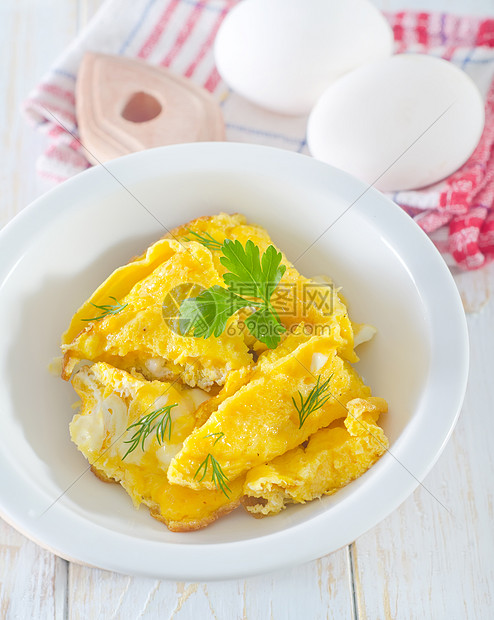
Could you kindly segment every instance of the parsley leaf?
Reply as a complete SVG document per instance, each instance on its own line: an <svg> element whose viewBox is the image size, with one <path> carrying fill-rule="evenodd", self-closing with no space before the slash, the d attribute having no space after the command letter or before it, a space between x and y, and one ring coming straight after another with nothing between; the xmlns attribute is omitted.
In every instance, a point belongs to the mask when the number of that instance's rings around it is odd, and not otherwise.
<svg viewBox="0 0 494 620"><path fill-rule="evenodd" d="M261 256L259 248L249 239L244 246L237 240L226 239L222 244L220 261L229 271L222 276L227 288L216 285L200 293L197 297L184 300L180 307L180 323L182 335L190 335L207 338L213 335L217 337L222 334L226 327L229 318L241 308L255 308L254 313L248 317L245 323L251 333L270 348L276 347L280 340L281 334L285 331L271 302L271 298L287 267L281 264L282 254L271 244Z"/></svg>
<svg viewBox="0 0 494 620"><path fill-rule="evenodd" d="M284 326L279 321L276 315L273 311L271 307L266 306L261 308L248 317L245 322L251 334L260 341L264 343L270 348L275 348L279 342L281 334L286 331Z"/></svg>
<svg viewBox="0 0 494 620"><path fill-rule="evenodd" d="M283 256L271 244L260 258L259 248L249 239L244 248L238 240L232 241L227 239L223 244L222 249L223 256L219 260L230 271L224 274L223 278L229 289L238 294L262 299L265 304L269 304L271 296L282 277L286 269L285 265L280 265Z"/></svg>
<svg viewBox="0 0 494 620"><path fill-rule="evenodd" d="M228 319L238 310L246 306L249 302L219 285L215 285L211 288L203 291L195 298L189 298L183 301L180 307L180 326L182 335L190 335L207 338L213 335L217 337L221 335L225 329Z"/></svg>

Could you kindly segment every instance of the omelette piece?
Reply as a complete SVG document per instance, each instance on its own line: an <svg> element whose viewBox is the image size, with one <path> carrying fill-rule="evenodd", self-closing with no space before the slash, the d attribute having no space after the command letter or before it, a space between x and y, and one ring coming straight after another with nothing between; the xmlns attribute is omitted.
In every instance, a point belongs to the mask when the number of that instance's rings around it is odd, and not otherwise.
<svg viewBox="0 0 494 620"><path fill-rule="evenodd" d="M238 370L232 370L228 375L225 384L218 394L213 396L199 406L196 412L196 427L202 426L217 409L222 402L232 395L248 382L253 372L253 367L244 367Z"/></svg>
<svg viewBox="0 0 494 620"><path fill-rule="evenodd" d="M223 212L212 216L202 216L172 230L165 238L172 238L184 242L198 240L198 233L203 238L212 239L218 243L208 247L211 249L215 266L220 276L227 271L220 261L221 253L213 248L222 243L225 239L238 240L244 245L250 239L259 247L262 254L272 242L268 233L264 228L256 224L248 223L246 217L240 214L228 214ZM288 265L285 256L283 263Z"/></svg>
<svg viewBox="0 0 494 620"><path fill-rule="evenodd" d="M355 398L370 396L370 391L351 366L337 355L331 337L305 336L302 325L299 330L285 339L280 348L269 352L259 358L259 363L247 382L234 393L223 400L202 426L198 428L185 440L183 448L172 461L168 470L168 478L171 483L187 486L193 489L214 488L209 474L204 478L201 468L213 458L227 480L233 481L253 467L270 460L299 445L320 428L327 426L333 421L346 415L345 403ZM298 411L292 399L307 401L319 382L322 384L329 379L328 400L308 415L301 426Z"/></svg>
<svg viewBox="0 0 494 620"><path fill-rule="evenodd" d="M345 303L341 299L335 286L331 284L316 282L299 274L295 275L295 270L287 270L281 281L280 286L273 296L273 305L278 312L281 322L287 329L291 329L303 322L306 326L306 333L316 336L329 336L339 355L349 362L357 362L359 358L354 351L354 339L352 325Z"/></svg>
<svg viewBox="0 0 494 620"><path fill-rule="evenodd" d="M287 329L304 322L312 335L322 335L331 336L339 354L350 362L359 361L354 351L352 325L344 302L330 278L326 277L317 280L303 277L288 260L284 253L274 244L266 230L260 226L249 223L243 215L238 214L230 215L221 212L219 215L202 217L172 231L173 236L180 240L196 238L201 235L221 243L226 239L239 240L244 246L249 239L259 247L261 255L269 245L274 245L282 255L282 262L286 270L271 300L281 322ZM222 275L227 271L220 261L222 255L219 248L209 245L218 274ZM266 350L266 346L250 337L247 331L246 340L257 353Z"/></svg>
<svg viewBox="0 0 494 620"><path fill-rule="evenodd" d="M104 361L127 371L136 369L149 379L172 379L177 376L186 384L207 389L214 385L223 385L228 371L252 364L251 350L258 354L267 348L251 335L244 323L249 310L242 310L229 320L227 328L219 338L202 338L182 337L176 317L181 300L217 284L223 285L224 266L220 263L221 251L195 242L193 232L213 238L220 242L227 238L245 243L250 239L263 251L273 242L263 227L247 223L245 217L238 214L223 214L201 218L174 230L169 236L156 242L141 256L113 272L76 313L62 339L64 358L62 377L68 380L80 360ZM304 278L283 256L286 271L272 298L273 305L283 325L290 329L304 320L313 335L330 335L340 355L351 362L358 360L354 352L352 325L345 306L334 286ZM107 315L96 307L106 306L114 306Z"/></svg>
<svg viewBox="0 0 494 620"><path fill-rule="evenodd" d="M243 386L250 381L253 374L256 370L266 369L269 373L269 365L287 355L291 353L298 345L307 341L308 337L304 332L304 324L300 324L288 338L288 333L283 334L280 344L274 349L268 349L259 357L257 366L244 367L238 370L230 372L224 385L218 393L200 405L196 412L196 427L202 426L226 399L233 395Z"/></svg>
<svg viewBox="0 0 494 620"><path fill-rule="evenodd" d="M204 232L213 233L214 237L222 241L226 238L238 239L244 244L250 237L261 244L264 249L270 242L269 236L265 230L258 226L246 224L246 218L239 214L229 215L222 213L215 216L206 216L174 229L152 245L142 254L123 266L116 269L96 290L93 294L78 310L73 317L69 327L63 335L62 340L62 345L69 345L78 335L84 326L80 321L95 313L93 304L100 305L107 303L110 295L120 300L128 294L135 284L152 274L155 269L172 257L176 250L175 244L170 244L171 239L186 248L189 238L194 240L194 236L189 233L191 227ZM216 252L211 255L218 273L222 274L225 270L219 260L220 254Z"/></svg>
<svg viewBox="0 0 494 620"><path fill-rule="evenodd" d="M150 246L144 254L136 258L129 263L116 269L96 290L86 302L75 313L68 328L62 337L62 345L68 345L77 337L85 325L82 321L93 314L95 310L93 304L100 305L107 303L110 294L119 300L125 297L136 283L148 276L161 264L171 258L175 252L174 246L170 244L168 239L162 239Z"/></svg>
<svg viewBox="0 0 494 620"><path fill-rule="evenodd" d="M290 503L303 503L325 495L330 495L367 471L388 448L388 441L382 429L377 423L380 414L387 411L387 402L380 398L370 397L366 399L355 399L347 403L348 414L344 421L344 427L338 426L322 429L311 436L306 447L298 447L276 458L272 462L255 467L247 473L244 488L245 496L243 500L244 506L249 513L257 517L277 514Z"/></svg>
<svg viewBox="0 0 494 620"><path fill-rule="evenodd" d="M251 365L253 361L236 317L229 319L227 332L216 338L201 339L181 335L177 319L178 309L177 298L183 295L193 294L194 286L208 288L222 283L209 250L199 243L191 242L184 245L172 240L163 240L148 250L147 257L114 272L77 313L64 337L62 348L64 353L63 378L68 379L79 361L84 360L106 362L125 371L137 370L149 379L171 380L176 378L188 385L207 389L215 384L222 385L229 371ZM104 297L107 301L111 296L118 300L119 310L104 315L91 304L100 305ZM81 331L70 341L78 325ZM128 283L126 279L127 269L129 273ZM164 259L160 263L158 256Z"/></svg>
<svg viewBox="0 0 494 620"><path fill-rule="evenodd" d="M229 497L219 490L194 491L168 482L166 473L170 460L181 449L183 441L192 430L196 422L195 413L197 406L209 397L200 389L158 381L149 382L112 367L105 363L97 363L90 367L83 367L73 376L72 383L81 400L80 413L75 415L70 425L71 438L90 463L95 474L103 480L113 480L120 483L130 496L137 508L142 502L150 508L152 516L163 522L173 531L189 531L204 527L222 515L231 511L239 504L242 493L243 480L239 479L230 485ZM154 429L144 440L144 451L141 442L125 457L137 427L129 429L132 424L167 405L177 405L170 409L171 430L169 439L167 427L161 446Z"/></svg>

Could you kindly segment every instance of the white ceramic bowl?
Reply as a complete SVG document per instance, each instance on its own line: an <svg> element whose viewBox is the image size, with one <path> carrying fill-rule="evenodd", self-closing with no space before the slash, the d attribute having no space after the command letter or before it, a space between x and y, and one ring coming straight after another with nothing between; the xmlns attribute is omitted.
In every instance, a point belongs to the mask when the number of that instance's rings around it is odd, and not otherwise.
<svg viewBox="0 0 494 620"><path fill-rule="evenodd" d="M454 426L466 388L468 364L467 330L460 299L448 269L428 238L395 204L348 175L305 156L260 146L205 143L167 147L128 156L80 174L30 205L0 233L0 324L4 327L0 349L0 418L1 422L0 483L0 510L5 519L26 535L65 558L126 573L184 580L204 580L246 576L312 560L351 542L398 507L434 465ZM48 373L48 364L58 353L59 338L74 311L112 270L139 253L164 232L160 221L169 229L198 216L222 211L245 213L251 221L264 225L293 262L304 275L330 274L343 289L354 320L370 322L379 329L375 340L362 346L359 369L376 394L389 400L390 412L381 419L390 441L390 449L368 473L331 497L289 508L277 516L257 521L240 509L200 532L174 534L150 517L146 508L136 511L120 486L103 484L87 470L87 463L69 439L68 427L75 397L71 386Z"/></svg>

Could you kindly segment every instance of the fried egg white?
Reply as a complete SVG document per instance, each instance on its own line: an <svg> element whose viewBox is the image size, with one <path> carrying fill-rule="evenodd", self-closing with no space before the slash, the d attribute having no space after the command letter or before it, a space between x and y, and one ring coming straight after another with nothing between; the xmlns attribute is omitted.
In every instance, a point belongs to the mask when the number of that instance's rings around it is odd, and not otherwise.
<svg viewBox="0 0 494 620"><path fill-rule="evenodd" d="M304 503L325 495L330 495L367 471L388 448L389 443L382 429L377 423L380 414L387 411L387 402L380 398L354 399L347 403L348 414L344 421L344 425L321 429L311 436L306 447L298 447L276 458L270 463L255 467L248 472L244 487L245 496L243 502L248 512L257 517L277 514L290 503Z"/></svg>
<svg viewBox="0 0 494 620"><path fill-rule="evenodd" d="M197 491L169 483L166 474L170 460L181 449L183 442L196 424L195 412L199 404L207 400L208 395L201 390L158 381L150 382L114 368L105 363L97 363L90 367L83 367L73 377L72 384L81 400L80 413L75 415L70 425L71 439L93 467L93 471L102 479L119 482L138 507L142 502L149 507L153 516L164 523L173 531L189 531L206 526L221 515L231 511L238 505L241 498L243 479L231 484L229 497L217 489ZM161 446L154 431L146 438L143 449L141 443L125 457L136 428L128 429L131 425L152 411L171 404L177 405L171 409L171 432Z"/></svg>

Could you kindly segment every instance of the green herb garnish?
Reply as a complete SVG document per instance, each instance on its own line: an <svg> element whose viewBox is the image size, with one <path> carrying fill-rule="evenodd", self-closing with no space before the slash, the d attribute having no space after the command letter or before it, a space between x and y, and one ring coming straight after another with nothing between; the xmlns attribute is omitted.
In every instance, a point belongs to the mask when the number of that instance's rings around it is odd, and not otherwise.
<svg viewBox="0 0 494 620"><path fill-rule="evenodd" d="M282 254L271 244L261 256L259 248L249 239L244 247L238 240L234 241L226 239L221 246L222 255L220 261L229 271L222 276L227 288L217 285L200 293L197 297L184 300L180 307L181 326L185 327L181 334L207 338L213 335L217 337L224 332L229 318L241 308L255 308L254 312L244 321L251 334L270 348L274 348L278 345L282 333L286 330L280 321L278 315L271 302L271 298L286 269L281 263Z"/></svg>
<svg viewBox="0 0 494 620"><path fill-rule="evenodd" d="M223 437L226 435L222 432L218 432L214 433L211 433L203 437L205 438L216 437L215 442L214 440L213 446L215 446L218 441Z"/></svg>
<svg viewBox="0 0 494 620"><path fill-rule="evenodd" d="M221 490L228 499L230 496L231 490L227 484L228 480L227 476L223 473L222 469L217 460L213 456L212 454L208 453L207 458L201 463L194 476L194 480L202 472L202 476L199 481L202 482L207 475L208 465L211 464L211 479L217 489Z"/></svg>
<svg viewBox="0 0 494 620"><path fill-rule="evenodd" d="M322 407L332 396L331 392L329 392L329 385L332 375L325 381L321 385L320 374L317 378L316 384L305 399L299 390L300 403L298 405L296 401L292 396L293 403L299 415L299 428L301 428L308 417L310 415Z"/></svg>
<svg viewBox="0 0 494 620"><path fill-rule="evenodd" d="M191 239L187 237L184 238L185 241L196 241L200 243L206 247L211 250L220 250L222 246L222 243L218 241L207 232L205 232L202 234L192 230L188 228L188 232L195 238Z"/></svg>
<svg viewBox="0 0 494 620"><path fill-rule="evenodd" d="M101 311L101 314L95 317L80 319L83 321L93 321L100 320L104 318L109 315L115 315L122 311L128 304L123 305L119 303L115 297L111 296L109 298L115 301L115 305L97 305L91 302L91 305Z"/></svg>
<svg viewBox="0 0 494 620"><path fill-rule="evenodd" d="M171 428L172 424L171 415L171 409L177 406L176 403L158 409L144 416L136 422L129 426L126 430L136 429L132 438L124 443L130 443L131 445L122 459L123 461L141 442L141 447L144 452L145 446L145 441L150 434L156 429L156 436L160 446L164 441L165 434L168 430L168 441L171 437Z"/></svg>

